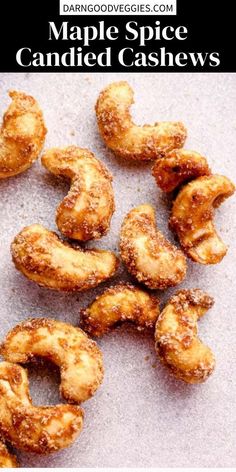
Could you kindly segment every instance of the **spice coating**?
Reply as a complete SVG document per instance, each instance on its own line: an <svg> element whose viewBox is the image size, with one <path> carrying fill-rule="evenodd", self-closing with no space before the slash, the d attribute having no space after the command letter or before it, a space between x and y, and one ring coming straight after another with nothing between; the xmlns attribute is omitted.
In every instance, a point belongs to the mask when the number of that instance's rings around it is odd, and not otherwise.
<svg viewBox="0 0 236 472"><path fill-rule="evenodd" d="M17 91L10 91L9 95L13 101L4 115L3 122L0 132L0 179L2 179L16 175L26 170L31 166L38 156L42 149L47 131L45 126L42 112L37 102L33 97Z"/></svg>
<svg viewBox="0 0 236 472"><path fill-rule="evenodd" d="M90 339L82 330L67 323L45 318L27 320L16 326L9 332L1 346L0 352L6 361L17 363L26 363L33 359L38 357L45 358L56 364L60 368L61 378L60 391L62 396L69 402L76 403L80 403L90 398L96 391L103 379L103 363L102 354L95 342Z"/></svg>
<svg viewBox="0 0 236 472"><path fill-rule="evenodd" d="M92 239L97 239L106 234L109 229L111 218L115 208L114 201L114 196L112 186L112 177L106 168L89 150L80 148L75 146L71 146L66 148L53 148L46 151L42 158L42 163L49 171L58 176L62 176L70 179L71 183L70 191L57 208L56 221L59 230L66 236L73 239L84 241Z"/></svg>
<svg viewBox="0 0 236 472"><path fill-rule="evenodd" d="M38 224L34 224L23 229L15 238L11 246L13 260L17 269L23 273L26 277L42 286L55 290L64 291L80 291L87 290L97 285L111 277L115 272L118 266L118 260L112 252L108 251L95 249L83 250L80 247L75 249L68 244L61 241L57 235Z"/></svg>
<svg viewBox="0 0 236 472"><path fill-rule="evenodd" d="M144 283L149 289L159 289L163 290L169 287L174 286L182 282L186 274L186 259L183 253L170 243L156 227L154 209L150 204L145 204L132 209L125 218L122 225L120 237L120 249L122 260L126 265L128 270L138 281Z"/></svg>
<svg viewBox="0 0 236 472"><path fill-rule="evenodd" d="M150 125L138 126L133 123L130 112L130 108L133 103L133 90L126 81L110 83L100 94L96 104L96 113L99 130L102 137L106 144L116 155L125 159L140 161L147 160L154 160L165 155L169 151L183 146L187 135L186 129L181 122L161 122Z"/></svg>
<svg viewBox="0 0 236 472"><path fill-rule="evenodd" d="M156 350L162 362L168 367L175 377L188 383L192 384L204 382L214 370L215 362L214 356L210 348L203 344L197 336L197 322L214 303L213 299L201 290L197 289L186 289L178 292L171 298L158 318L155 331Z"/></svg>
<svg viewBox="0 0 236 472"><path fill-rule="evenodd" d="M101 295L97 296L95 300L85 309L81 311L80 322L81 327L92 336L99 337L109 332L123 322L130 322L134 324L138 330L153 330L159 313L159 302L158 298L141 289L130 284L123 284L121 283L104 291Z"/></svg>
<svg viewBox="0 0 236 472"><path fill-rule="evenodd" d="M221 261L227 251L227 247L218 235L213 222L214 212L214 208L218 207L223 201L234 193L235 189L234 185L227 177L219 175L211 175L209 176L199 177L182 188L173 204L171 217L169 222L172 229L178 236L181 246L189 257L194 261L203 264L215 264Z"/></svg>

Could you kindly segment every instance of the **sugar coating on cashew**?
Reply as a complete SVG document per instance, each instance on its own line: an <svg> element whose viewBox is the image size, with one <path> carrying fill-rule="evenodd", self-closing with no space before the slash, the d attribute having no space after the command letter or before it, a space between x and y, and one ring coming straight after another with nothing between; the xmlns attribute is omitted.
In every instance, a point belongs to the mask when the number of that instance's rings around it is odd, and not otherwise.
<svg viewBox="0 0 236 472"><path fill-rule="evenodd" d="M120 238L120 249L122 260L126 265L128 270L138 281L143 283L150 289L163 289L180 284L185 277L187 268L186 265L186 259L183 253L170 243L158 229L156 225L154 208L148 204L144 204L137 207L130 211L123 221Z"/></svg>
<svg viewBox="0 0 236 472"><path fill-rule="evenodd" d="M54 406L34 406L30 397L27 371L22 367L16 364L3 361L0 365L0 430L5 439L15 447L21 450L42 454L46 454L54 452L66 447L70 446L79 434L83 425L83 411L78 405L61 404Z"/></svg>
<svg viewBox="0 0 236 472"><path fill-rule="evenodd" d="M47 131L45 126L42 112L37 102L33 97L17 91L10 91L9 95L13 101L4 115L2 126L0 132L0 180L20 173L29 168L36 159L41 151L44 143L45 137Z"/></svg>
<svg viewBox="0 0 236 472"><path fill-rule="evenodd" d="M227 177L219 175L212 175L201 177L187 184L179 193L173 204L172 213L170 220L170 226L177 235L181 245L188 256L194 261L203 264L214 264L220 262L227 252L227 247L218 235L213 222L214 212L214 208L218 207L224 200L233 194L235 190L235 186Z"/></svg>
<svg viewBox="0 0 236 472"><path fill-rule="evenodd" d="M159 312L159 302L158 298L153 296L141 289L130 284L123 284L121 283L104 291L104 293L100 295L91 303L89 307L81 311L80 322L81 327L92 336L99 337L109 332L114 328L124 322L130 322L137 326L137 329L141 331L145 329L151 330L154 328Z"/></svg>
<svg viewBox="0 0 236 472"><path fill-rule="evenodd" d="M99 130L102 137L106 144L116 155L126 159L141 161L144 160L153 160L163 156L167 152L173 149L182 147L185 141L187 133L186 129L181 122L159 122L152 125L137 126L133 123L130 111L130 107L134 102L133 98L134 94L132 89L126 81L112 83L105 88L100 94L96 104L96 113Z"/></svg>
<svg viewBox="0 0 236 472"><path fill-rule="evenodd" d="M29 279L40 285L51 289L63 291L80 291L87 290L110 278L115 272L118 266L118 259L112 252L103 250L95 249L82 250L81 248L74 248L68 244L61 241L55 233L46 229L42 225L34 224L23 229L15 238L11 246L12 257L16 267L21 272Z"/></svg>
<svg viewBox="0 0 236 472"><path fill-rule="evenodd" d="M75 146L71 146L66 148L53 148L47 151L42 158L42 164L51 172L56 175L66 177L71 180L71 187L69 193L62 201L57 209L56 220L59 230L67 237L83 241L100 238L109 230L111 218L115 208L114 201L114 196L112 186L112 177L106 168L89 150L80 148Z"/></svg>
<svg viewBox="0 0 236 472"><path fill-rule="evenodd" d="M162 312L159 317L156 326L155 334L156 350L162 362L168 367L175 377L191 384L204 382L214 370L215 362L214 356L210 348L203 344L197 335L197 322L214 303L213 299L201 290L197 289L186 289L178 292L171 298Z"/></svg>
<svg viewBox="0 0 236 472"><path fill-rule="evenodd" d="M56 364L60 368L61 378L60 391L62 396L69 402L76 403L80 403L90 398L96 391L103 379L103 363L102 354L95 342L90 339L82 330L69 324L51 319L43 318L27 320L13 328L7 335L0 351L5 360L16 363L27 363L35 357L45 358Z"/></svg>
<svg viewBox="0 0 236 472"><path fill-rule="evenodd" d="M201 176L210 175L211 171L208 165L206 158L194 151L190 151L183 149L175 149L169 153L163 158L156 161L152 169L152 173L158 186L165 192L171 192L181 185L183 182L192 180Z"/></svg>
<svg viewBox="0 0 236 472"><path fill-rule="evenodd" d="M16 457L12 454L9 451L4 443L0 437L0 468L16 468L18 467L18 463Z"/></svg>

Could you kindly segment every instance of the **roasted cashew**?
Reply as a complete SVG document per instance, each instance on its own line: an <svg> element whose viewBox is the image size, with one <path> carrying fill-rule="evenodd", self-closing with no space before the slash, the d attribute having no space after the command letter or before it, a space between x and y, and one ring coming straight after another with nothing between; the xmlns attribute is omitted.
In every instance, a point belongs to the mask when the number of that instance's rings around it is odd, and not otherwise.
<svg viewBox="0 0 236 472"><path fill-rule="evenodd" d="M51 172L56 175L66 177L71 180L71 188L68 194L60 204L57 209L56 222L59 229L65 236L82 241L86 241L90 239L97 239L106 234L109 229L111 218L115 208L113 191L111 182L112 177L106 168L89 150L80 148L75 146L71 146L63 149L55 148L46 151L42 158L42 164Z"/></svg>
<svg viewBox="0 0 236 472"><path fill-rule="evenodd" d="M42 286L55 290L68 291L81 291L89 289L96 286L111 277L117 269L118 264L118 260L113 252L95 249L83 250L80 248L75 249L68 244L62 242L57 235L38 224L34 224L23 229L15 238L11 246L13 260L17 269L23 273L26 277Z"/></svg>
<svg viewBox="0 0 236 472"><path fill-rule="evenodd" d="M9 452L6 446L2 441L0 438L0 468L17 468L18 466L18 464L15 456Z"/></svg>
<svg viewBox="0 0 236 472"><path fill-rule="evenodd" d="M42 454L47 454L69 446L76 438L82 429L83 423L83 411L79 406L66 404L62 404L54 406L34 406L30 397L27 371L19 365L3 361L0 365L0 430L5 439L15 447L21 450Z"/></svg>
<svg viewBox="0 0 236 472"><path fill-rule="evenodd" d="M151 289L162 289L179 284L185 278L186 272L186 259L183 253L170 243L156 227L154 208L150 205L141 205L131 210L125 218L122 225L120 239L120 249L122 259L126 265L128 270L138 281L143 283Z"/></svg>
<svg viewBox="0 0 236 472"><path fill-rule="evenodd" d="M126 159L131 159L139 161L146 160L153 160L163 156L167 152L173 149L182 147L185 141L187 133L184 125L180 122L161 122L150 125L138 126L133 123L130 112L130 108L133 103L133 90L126 81L112 83L105 88L100 94L96 104L96 110L97 120L101 136L107 145L116 155Z"/></svg>
<svg viewBox="0 0 236 472"><path fill-rule="evenodd" d="M211 176L200 177L186 185L179 193L173 204L172 213L170 220L170 226L178 236L182 247L188 256L193 260L202 264L214 264L220 262L227 252L227 248L217 233L213 221L214 212L213 209L219 206L223 201L234 193L235 189L234 185L227 177L219 175L209 175Z"/></svg>
<svg viewBox="0 0 236 472"><path fill-rule="evenodd" d="M36 159L41 151L44 143L45 137L47 131L45 126L42 112L36 100L32 97L22 92L10 91L8 95L12 98L12 102L3 117L3 123L0 132L0 179L6 178L20 173L29 168Z"/></svg>
<svg viewBox="0 0 236 472"><path fill-rule="evenodd" d="M108 289L101 295L96 298L89 307L81 311L80 324L83 329L91 335L99 337L107 333L117 326L126 321L132 322L137 326L138 330L149 329L153 329L159 314L159 300L155 297L151 295L139 288L129 284L119 284Z"/></svg>
<svg viewBox="0 0 236 472"><path fill-rule="evenodd" d="M211 172L205 157L194 151L188 151L184 149L175 149L169 153L163 158L156 161L151 172L156 180L158 186L165 192L171 192L181 185L183 182L188 181L201 176L210 175Z"/></svg>
<svg viewBox="0 0 236 472"><path fill-rule="evenodd" d="M212 298L202 291L198 289L193 289L189 290L185 289L178 292L171 298L157 320L155 334L156 350L161 360L177 378L191 384L204 382L214 370L215 362L214 356L211 350L205 345L200 340L197 336L197 320L204 315L207 310L212 307L214 302Z"/></svg>
<svg viewBox="0 0 236 472"><path fill-rule="evenodd" d="M27 363L33 358L39 356L47 359L53 362L60 367L61 377L60 393L68 401L74 403L80 403L90 398L95 392L100 385L103 379L103 365L102 354L94 341L90 340L82 330L69 324L54 320L43 318L37 319L30 319L16 326L8 333L4 342L1 347L1 354L6 361L17 363Z"/></svg>

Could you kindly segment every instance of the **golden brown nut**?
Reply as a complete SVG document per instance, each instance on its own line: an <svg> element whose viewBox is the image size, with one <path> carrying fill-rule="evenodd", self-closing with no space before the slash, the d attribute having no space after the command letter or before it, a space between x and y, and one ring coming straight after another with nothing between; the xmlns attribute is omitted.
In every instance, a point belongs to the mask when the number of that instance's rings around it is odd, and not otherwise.
<svg viewBox="0 0 236 472"><path fill-rule="evenodd" d="M15 456L9 452L6 446L2 441L0 438L0 468L17 468L18 466L17 460Z"/></svg>
<svg viewBox="0 0 236 472"><path fill-rule="evenodd" d="M34 406L30 397L27 371L19 365L3 361L0 365L0 429L5 439L15 447L21 450L42 454L47 454L61 449L70 446L82 429L83 423L83 411L79 406L64 404L53 406Z"/></svg>
<svg viewBox="0 0 236 472"><path fill-rule="evenodd" d="M227 177L219 175L209 175L211 176L200 177L186 185L179 193L173 205L170 221L170 226L176 233L184 250L189 257L196 262L203 264L214 264L220 262L227 252L227 248L217 233L213 221L214 212L213 209L219 206L223 201L234 193L235 189L234 185Z"/></svg>
<svg viewBox="0 0 236 472"><path fill-rule="evenodd" d="M214 356L211 350L205 345L200 340L197 336L197 320L204 315L207 310L212 307L214 302L212 298L202 291L198 289L191 289L189 290L182 290L176 293L169 301L159 317L156 326L155 334L156 350L161 360L177 378L191 384L204 382L214 370L215 362Z"/></svg>
<svg viewBox="0 0 236 472"><path fill-rule="evenodd" d="M112 178L105 166L88 150L73 146L61 149L55 148L46 151L42 158L42 164L51 172L56 175L66 177L71 180L71 188L68 194L60 204L57 209L56 220L59 230L67 237L83 241L91 239L97 239L106 234L109 229L111 218L115 208L113 191L111 182Z"/></svg>
<svg viewBox="0 0 236 472"><path fill-rule="evenodd" d="M8 333L4 342L1 347L1 354L6 361L17 363L27 363L33 358L39 356L47 359L53 362L60 367L61 377L60 393L68 401L74 403L80 403L90 398L95 392L100 385L103 379L103 365L102 354L95 342L90 339L82 330L69 324L54 320L43 318L37 319L30 319L16 326Z"/></svg>
<svg viewBox="0 0 236 472"><path fill-rule="evenodd" d="M118 260L113 252L95 249L83 250L80 248L73 249L69 244L62 242L56 234L48 230L41 225L35 224L23 229L15 238L11 246L12 255L16 268L24 274L29 279L40 285L51 289L65 291L81 291L89 289L96 286L111 277L116 271L118 264Z"/></svg>
<svg viewBox="0 0 236 472"><path fill-rule="evenodd" d="M138 330L149 329L153 329L159 314L159 302L158 298L151 295L139 288L129 284L119 284L108 289L101 295L96 298L88 308L81 311L80 323L82 328L90 334L90 335L99 337L107 333L117 326L124 322L128 321L133 323L137 326Z"/></svg>
<svg viewBox="0 0 236 472"><path fill-rule="evenodd" d="M45 126L42 112L36 100L32 97L22 92L10 91L8 95L12 98L12 102L3 117L3 123L0 132L0 179L16 175L28 169L36 159L41 151L44 143L45 137L47 131Z"/></svg>
<svg viewBox="0 0 236 472"><path fill-rule="evenodd" d="M133 90L127 82L122 81L110 84L101 92L97 101L96 108L97 121L101 135L108 147L113 150L116 155L126 159L131 159L139 161L146 160L153 160L163 156L167 152L173 149L182 147L185 141L187 133L184 125L180 122L161 122L150 125L138 126L133 123L130 112L130 108L133 103Z"/></svg>
<svg viewBox="0 0 236 472"><path fill-rule="evenodd" d="M121 256L129 272L141 282L151 289L164 289L179 284L185 278L186 272L186 259L183 253L168 241L164 237L162 233L156 228L154 208L150 205L146 204L137 207L130 211L124 220L121 228L120 245Z"/></svg>
<svg viewBox="0 0 236 472"><path fill-rule="evenodd" d="M175 149L169 153L163 158L156 161L152 169L152 173L158 186L165 192L171 192L181 185L183 182L191 180L198 177L211 174L206 158L194 151L189 151L182 149Z"/></svg>

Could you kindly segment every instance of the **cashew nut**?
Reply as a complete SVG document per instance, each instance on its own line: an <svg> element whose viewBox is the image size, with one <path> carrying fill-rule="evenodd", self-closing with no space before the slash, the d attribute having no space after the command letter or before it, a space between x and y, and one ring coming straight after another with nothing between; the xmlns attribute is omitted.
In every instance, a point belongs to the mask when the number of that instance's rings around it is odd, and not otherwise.
<svg viewBox="0 0 236 472"><path fill-rule="evenodd" d="M3 361L0 365L0 429L5 439L15 447L21 450L42 454L47 454L69 446L76 438L82 429L83 421L83 410L78 406L74 405L64 404L53 406L34 406L30 397L27 371L19 365Z"/></svg>
<svg viewBox="0 0 236 472"><path fill-rule="evenodd" d="M153 329L159 314L159 300L155 297L151 295L139 288L129 284L119 284L108 289L101 295L96 298L88 308L81 311L80 323L82 328L90 334L90 335L99 337L107 333L117 326L126 321L132 322L137 326L138 330L149 329Z"/></svg>
<svg viewBox="0 0 236 472"><path fill-rule="evenodd" d="M223 201L234 193L235 189L234 185L227 177L219 175L209 175L211 176L200 177L186 185L179 193L173 204L172 213L170 220L170 226L178 236L181 245L188 256L193 260L202 264L214 264L220 262L227 252L227 248L217 233L213 221L214 212L213 209L219 206Z"/></svg>
<svg viewBox="0 0 236 472"><path fill-rule="evenodd" d="M46 151L42 158L42 164L51 172L56 175L66 177L71 180L71 188L68 194L60 204L57 210L56 220L59 230L67 237L83 241L91 239L96 239L106 234L109 229L111 218L115 208L113 191L111 182L112 178L105 166L88 150L73 146L71 146L63 149L55 148Z"/></svg>
<svg viewBox="0 0 236 472"><path fill-rule="evenodd" d="M214 302L212 298L202 291L198 289L192 289L190 290L182 290L176 293L170 300L160 315L157 322L155 332L156 350L162 362L168 367L175 377L191 384L204 382L214 370L215 362L214 356L210 348L203 344L197 336L197 320L204 315L207 310L212 307Z"/></svg>
<svg viewBox="0 0 236 472"><path fill-rule="evenodd" d="M97 101L96 108L97 121L101 135L106 144L116 155L126 159L131 159L140 161L145 160L152 160L163 156L167 152L173 149L182 147L185 141L187 133L184 125L180 122L161 122L150 125L138 126L133 123L130 112L130 108L133 103L133 90L127 82L123 81L110 84L101 92Z"/></svg>
<svg viewBox="0 0 236 472"><path fill-rule="evenodd" d="M16 175L28 169L36 159L41 151L44 143L45 137L47 131L44 122L42 112L36 100L32 97L22 92L10 91L8 95L12 98L12 102L3 117L3 123L0 132L0 179Z"/></svg>
<svg viewBox="0 0 236 472"><path fill-rule="evenodd" d="M27 363L33 358L38 356L43 357L53 362L60 367L61 377L60 393L68 401L74 403L80 403L90 398L95 392L100 385L103 379L103 365L102 354L94 341L90 340L82 330L69 324L54 320L43 318L37 319L30 319L16 326L8 333L4 342L1 347L1 354L5 360L15 363Z"/></svg>
<svg viewBox="0 0 236 472"><path fill-rule="evenodd" d="M6 446L2 441L0 438L0 468L17 468L18 466L18 464L15 456L9 452Z"/></svg>
<svg viewBox="0 0 236 472"><path fill-rule="evenodd" d="M206 158L197 152L184 150L185 149L175 149L163 158L156 161L151 172L156 180L158 186L165 192L171 192L181 185L183 182L188 181L201 176L210 175L211 173Z"/></svg>
<svg viewBox="0 0 236 472"><path fill-rule="evenodd" d="M168 241L164 237L162 233L156 228L154 208L150 205L146 204L137 207L130 211L124 220L121 228L120 245L121 256L129 271L138 281L143 283L151 289L162 289L179 284L185 278L186 272L186 259L183 253Z"/></svg>
<svg viewBox="0 0 236 472"><path fill-rule="evenodd" d="M111 277L117 269L118 264L118 260L112 252L96 249L82 250L80 247L75 249L68 244L62 242L57 235L38 224L34 224L23 229L15 238L11 246L13 260L17 269L23 273L26 277L42 286L55 290L68 291L81 291L89 289L96 286Z"/></svg>

